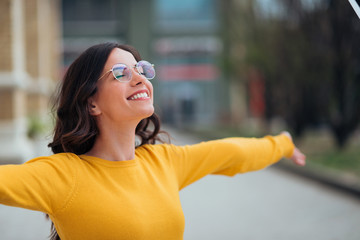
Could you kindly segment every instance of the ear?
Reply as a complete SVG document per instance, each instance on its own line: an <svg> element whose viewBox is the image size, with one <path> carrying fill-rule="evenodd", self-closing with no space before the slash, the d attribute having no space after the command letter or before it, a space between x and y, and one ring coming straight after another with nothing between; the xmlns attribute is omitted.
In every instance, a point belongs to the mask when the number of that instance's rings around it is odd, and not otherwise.
<svg viewBox="0 0 360 240"><path fill-rule="evenodd" d="M92 98L94 97L90 97L88 100L88 107L90 115L95 116L97 116L101 114L100 108L99 107L96 103L96 101Z"/></svg>

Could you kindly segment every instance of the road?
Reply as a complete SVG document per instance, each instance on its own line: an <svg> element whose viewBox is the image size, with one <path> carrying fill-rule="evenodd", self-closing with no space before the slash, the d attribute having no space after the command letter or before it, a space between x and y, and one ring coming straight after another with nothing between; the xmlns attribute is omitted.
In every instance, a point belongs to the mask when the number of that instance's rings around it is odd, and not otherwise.
<svg viewBox="0 0 360 240"><path fill-rule="evenodd" d="M184 240L197 240L201 239L212 240L236 240L241 239L252 240L356 240L360 239L360 200L332 189L313 181L297 176L276 168L272 167L257 172L242 174L231 178L222 176L209 176L189 186L180 192L186 223ZM7 207L0 205L0 240L16 240L20 239L35 240L47 239L50 225L45 219L44 214L26 210ZM199 141L196 137L168 129L174 138L172 142L179 145L195 143Z"/></svg>

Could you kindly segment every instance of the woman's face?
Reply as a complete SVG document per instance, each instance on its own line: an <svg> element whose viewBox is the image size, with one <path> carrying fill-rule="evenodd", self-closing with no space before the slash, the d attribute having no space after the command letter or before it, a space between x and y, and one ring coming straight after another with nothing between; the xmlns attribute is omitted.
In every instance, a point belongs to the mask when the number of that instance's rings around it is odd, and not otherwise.
<svg viewBox="0 0 360 240"><path fill-rule="evenodd" d="M137 62L131 53L115 47L111 52L101 75L103 77L97 81L98 92L93 97L89 99L90 110L92 115L102 122L109 123L121 123L137 121L138 122L152 115L154 111L153 102L153 88L151 83L143 75L139 75L136 69L132 68ZM127 65L132 70L132 77L130 81L126 82L121 82L115 79L112 72L107 73L113 66L113 64L122 63Z"/></svg>

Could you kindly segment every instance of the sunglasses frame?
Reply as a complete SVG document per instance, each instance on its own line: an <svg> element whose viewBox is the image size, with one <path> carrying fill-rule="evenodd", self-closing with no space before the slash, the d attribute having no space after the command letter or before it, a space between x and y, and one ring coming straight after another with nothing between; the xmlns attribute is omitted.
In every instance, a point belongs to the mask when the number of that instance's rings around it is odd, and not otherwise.
<svg viewBox="0 0 360 240"><path fill-rule="evenodd" d="M130 77L129 75L128 80L121 80L117 78L116 77L113 70L115 66L121 64L125 66L130 69L135 68L137 72L139 75L143 75L147 80L151 80L155 78L156 74L154 69L154 76L152 78L148 78L140 72L139 67L140 69L139 63L144 62L150 64L150 66L154 68L154 67L155 65L145 60L142 60L138 62L133 67L129 67L129 66L123 63L117 63L113 65L111 69L102 75L98 80L102 79L104 76L111 72L113 73L113 77L120 82L129 82L132 78L132 71L130 71Z"/></svg>

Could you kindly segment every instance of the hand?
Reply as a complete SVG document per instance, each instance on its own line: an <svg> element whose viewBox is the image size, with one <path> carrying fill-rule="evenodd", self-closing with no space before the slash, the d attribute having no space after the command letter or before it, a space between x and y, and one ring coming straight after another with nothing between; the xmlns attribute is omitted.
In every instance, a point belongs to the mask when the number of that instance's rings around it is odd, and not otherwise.
<svg viewBox="0 0 360 240"><path fill-rule="evenodd" d="M293 154L290 158L296 165L303 166L306 164L306 156L296 147L294 148ZM284 131L280 133L284 135L285 135L290 138L291 142L292 140L292 138L289 132L285 131Z"/></svg>

